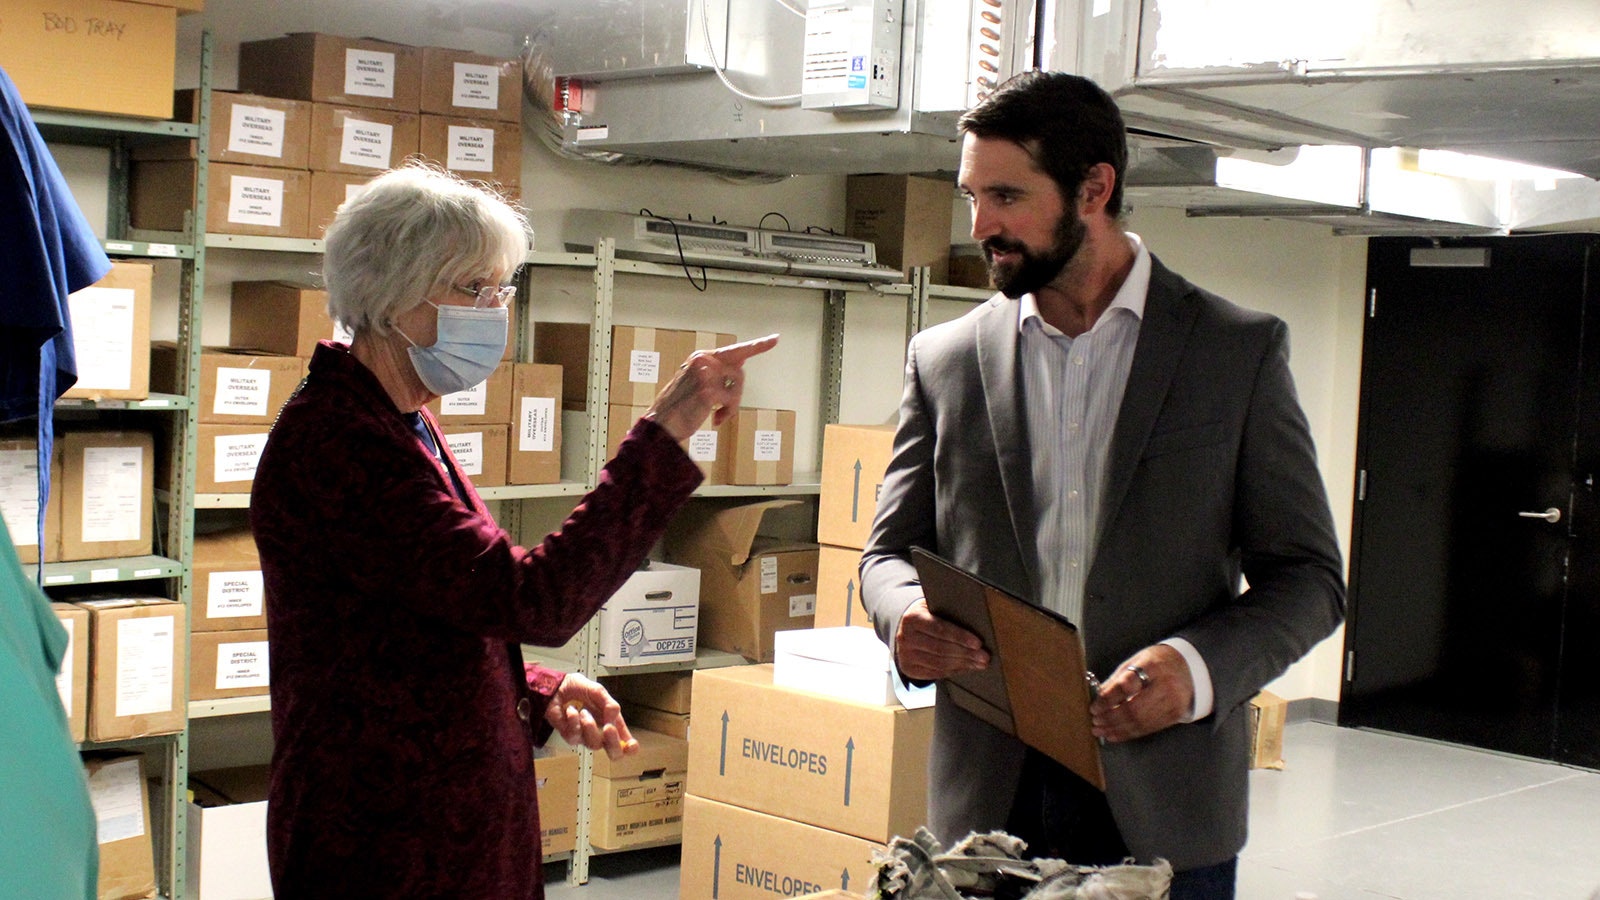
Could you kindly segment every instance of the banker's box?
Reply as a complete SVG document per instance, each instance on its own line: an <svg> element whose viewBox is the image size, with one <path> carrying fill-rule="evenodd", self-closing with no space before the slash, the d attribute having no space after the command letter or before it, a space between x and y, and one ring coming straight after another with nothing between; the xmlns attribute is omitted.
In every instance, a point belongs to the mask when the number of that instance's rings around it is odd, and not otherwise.
<svg viewBox="0 0 1600 900"><path fill-rule="evenodd" d="M898 706L867 705L774 685L771 664L696 671L694 676L692 720L719 724L694 731L690 741L690 767L695 795L879 842L912 833L926 818L928 756L934 709L909 710Z"/></svg>
<svg viewBox="0 0 1600 900"><path fill-rule="evenodd" d="M812 628L816 603L817 546L760 535L767 512L804 507L798 500L775 500L719 509L699 504L684 508L675 518L665 541L669 560L701 570L699 644L736 653L754 662L771 662L774 657L774 636L777 631Z"/></svg>
<svg viewBox="0 0 1600 900"><path fill-rule="evenodd" d="M557 740L552 740L547 746L538 750L534 762L534 769L541 830L541 848L543 857L569 852L576 848L576 839L579 759L577 754Z"/></svg>
<svg viewBox="0 0 1600 900"><path fill-rule="evenodd" d="M155 831L150 813L149 788L143 772L142 756L117 752L87 754L83 759L89 797L95 814L99 858L97 900L131 900L156 896L153 835Z"/></svg>
<svg viewBox="0 0 1600 900"><path fill-rule="evenodd" d="M61 549L60 535L62 526L61 495L61 450L58 442L53 452L51 462L51 483L59 487L50 492L45 511L45 546L41 548L38 521L38 445L35 437L0 438L0 511L21 563L34 564L39 562L42 548L45 563L59 561Z"/></svg>
<svg viewBox="0 0 1600 900"><path fill-rule="evenodd" d="M193 701L267 695L270 689L269 668L268 631L264 629L194 632L190 637L190 665L189 698Z"/></svg>
<svg viewBox="0 0 1600 900"><path fill-rule="evenodd" d="M149 353L154 266L149 263L116 261L108 274L99 281L72 294L68 297L78 375L77 383L62 395L65 399L145 399L150 391Z"/></svg>
<svg viewBox="0 0 1600 900"><path fill-rule="evenodd" d="M1263 690L1249 702L1251 750L1251 768L1283 769L1284 765L1282 754L1284 729L1286 723L1287 701L1269 691Z"/></svg>
<svg viewBox="0 0 1600 900"><path fill-rule="evenodd" d="M513 123L520 122L523 96L522 67L520 60L499 58L470 52L425 46L422 50L422 79L420 101L421 112L434 115L478 117Z"/></svg>
<svg viewBox="0 0 1600 900"><path fill-rule="evenodd" d="M80 743L87 739L87 718L89 683L90 639L89 611L71 603L51 602L52 610L68 634L68 642L56 683L67 717L72 741Z"/></svg>
<svg viewBox="0 0 1600 900"><path fill-rule="evenodd" d="M311 105L305 101L213 90L208 150L209 159L213 162L294 169L307 169L311 121ZM177 139L137 145L129 153L136 160L195 159L197 155L196 139ZM196 88L177 91L174 97L174 119L199 124L199 92Z"/></svg>
<svg viewBox="0 0 1600 900"><path fill-rule="evenodd" d="M172 116L176 50L176 10L120 0L8 0L0 36L0 59L27 105L166 120Z"/></svg>
<svg viewBox="0 0 1600 900"><path fill-rule="evenodd" d="M248 347L276 354L310 358L320 340L346 340L328 314L326 291L307 285L284 281L237 281L231 287L229 346Z"/></svg>
<svg viewBox="0 0 1600 900"><path fill-rule="evenodd" d="M794 451L796 420L796 411L741 407L723 423L727 449L727 483L739 485L787 485L793 482Z"/></svg>
<svg viewBox="0 0 1600 900"><path fill-rule="evenodd" d="M271 423L253 425L201 424L197 430L197 457L195 491L202 494L250 493L255 472L269 435Z"/></svg>
<svg viewBox="0 0 1600 900"><path fill-rule="evenodd" d="M684 898L718 898L722 900L769 900L773 897L807 896L830 889L870 890L877 876L872 854L883 849L885 844L690 794L685 798L679 895Z"/></svg>
<svg viewBox="0 0 1600 900"><path fill-rule="evenodd" d="M817 535L819 543L859 550L865 549L875 515L884 476L892 454L895 428L891 426L829 424L825 426L818 517Z"/></svg>
<svg viewBox="0 0 1600 900"><path fill-rule="evenodd" d="M624 325L615 325L612 330L609 402L618 405L648 406L693 351L713 349L736 342L733 334ZM537 362L562 365L565 403L569 409L584 409L587 397L590 327L588 323L538 322L534 331L534 355Z"/></svg>
<svg viewBox="0 0 1600 900"><path fill-rule="evenodd" d="M67 561L149 555L152 549L153 493L155 460L153 435L143 432L93 432L64 432L55 437L62 457L62 478L56 490L61 494L60 560Z"/></svg>
<svg viewBox="0 0 1600 900"><path fill-rule="evenodd" d="M78 605L90 611L91 652L88 739L99 742L136 738L181 731L187 720L183 675L186 663L186 608L182 603L141 596L82 600Z"/></svg>
<svg viewBox="0 0 1600 900"><path fill-rule="evenodd" d="M234 631L266 628L267 621L264 604L264 586L257 548L251 531L246 528L194 535L191 611L191 630L195 632Z"/></svg>
<svg viewBox="0 0 1600 900"><path fill-rule="evenodd" d="M308 163L311 170L362 175L371 178L399 165L418 152L420 119L417 113L313 103Z"/></svg>
<svg viewBox="0 0 1600 900"><path fill-rule="evenodd" d="M221 163L209 165L209 181L203 227L207 233L247 235L299 239L308 238L310 175L307 171ZM173 232L185 232L194 199L197 162L186 160L134 160L130 168L129 207L130 221L134 228Z"/></svg>
<svg viewBox="0 0 1600 900"><path fill-rule="evenodd" d="M187 878L193 900L255 900L272 896L266 846L266 813L269 778L268 766L261 765L190 773L187 812Z"/></svg>
<svg viewBox="0 0 1600 900"><path fill-rule="evenodd" d="M198 421L203 424L253 424L270 426L306 373L306 361L300 357L276 355L247 350L209 348L201 352ZM149 359L152 384L156 390L179 393L178 376L188 360L180 360L177 345L162 340L151 345Z"/></svg>
<svg viewBox="0 0 1600 900"><path fill-rule="evenodd" d="M686 740L638 728L632 732L640 745L639 752L613 761L604 753L594 753L593 766L591 845L603 849L617 849L676 838L681 834L682 806L687 774L688 749Z"/></svg>
<svg viewBox="0 0 1600 900"><path fill-rule="evenodd" d="M512 421L513 363L500 363L483 382L465 390L444 395L430 402L428 406L443 427L485 424L505 425Z"/></svg>
<svg viewBox="0 0 1600 900"><path fill-rule="evenodd" d="M599 611L600 664L615 667L694 660L695 656L700 572L694 569L650 560L646 567L634 572Z"/></svg>
<svg viewBox="0 0 1600 900"><path fill-rule="evenodd" d="M422 115L421 119L417 153L467 181L483 182L512 194L518 193L521 177L522 155L522 131L519 123L457 116Z"/></svg>
<svg viewBox="0 0 1600 900"><path fill-rule="evenodd" d="M860 549L840 547L825 544L820 546L818 557L816 627L855 626L870 629L874 627L862 601L859 580L859 569L862 553Z"/></svg>
<svg viewBox="0 0 1600 900"><path fill-rule="evenodd" d="M278 97L416 113L420 108L421 54L419 48L367 38L353 38L301 31L277 38L243 42L239 45L238 89Z"/></svg>
<svg viewBox="0 0 1600 900"><path fill-rule="evenodd" d="M709 416L698 430L680 445L701 470L705 485L728 484L729 480L730 460L733 446L729 437L731 418L720 425L714 425ZM648 405L633 405L611 404L608 408L607 447L607 459L615 456L621 443L636 423L649 409Z"/></svg>
<svg viewBox="0 0 1600 900"><path fill-rule="evenodd" d="M948 274L950 238L955 197L949 180L914 175L871 174L848 176L846 182L846 232L849 236L874 242L877 262L900 269L909 277L914 268L929 267L932 283L944 284Z"/></svg>
<svg viewBox="0 0 1600 900"><path fill-rule="evenodd" d="M460 472L468 477L476 487L484 488L504 486L507 482L507 447L509 426L503 424L441 426L445 439L460 468Z"/></svg>
<svg viewBox="0 0 1600 900"><path fill-rule="evenodd" d="M508 460L507 483L517 485L558 483L561 479L562 428L560 414L563 371L559 366L521 362L512 364L512 381L510 411L512 418L507 450Z"/></svg>

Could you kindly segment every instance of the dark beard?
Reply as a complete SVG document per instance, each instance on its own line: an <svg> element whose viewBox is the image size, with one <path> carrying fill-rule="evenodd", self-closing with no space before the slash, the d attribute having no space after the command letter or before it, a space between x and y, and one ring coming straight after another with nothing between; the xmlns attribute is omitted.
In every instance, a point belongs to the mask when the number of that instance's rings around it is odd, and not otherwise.
<svg viewBox="0 0 1600 900"><path fill-rule="evenodd" d="M1020 242L994 237L982 242L990 281L994 288L1010 298L1015 299L1038 290L1054 280L1080 249L1086 234L1086 226L1073 210L1069 209L1062 216L1056 225L1053 245L1042 252L1036 253ZM996 266L992 259L992 253L998 251L1018 253L1022 259L1019 263Z"/></svg>

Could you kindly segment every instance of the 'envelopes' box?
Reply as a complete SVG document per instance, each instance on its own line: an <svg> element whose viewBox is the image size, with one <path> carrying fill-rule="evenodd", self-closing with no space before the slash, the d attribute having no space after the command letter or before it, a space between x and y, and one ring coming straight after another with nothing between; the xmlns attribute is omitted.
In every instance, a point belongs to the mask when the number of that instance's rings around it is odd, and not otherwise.
<svg viewBox="0 0 1600 900"><path fill-rule="evenodd" d="M512 484L547 484L559 482L561 478L561 449L562 433L560 413L563 371L560 366L534 363L513 363L512 368L512 383L510 401L511 428L508 438L508 460L507 483Z"/></svg>
<svg viewBox="0 0 1600 900"><path fill-rule="evenodd" d="M150 814L148 788L140 755L117 753L95 753L83 758L89 796L95 814L99 861L96 895L103 900L156 897L153 839L154 829Z"/></svg>
<svg viewBox="0 0 1600 900"><path fill-rule="evenodd" d="M928 754L933 722L933 708L909 710L898 706L866 705L774 685L771 664L699 670L694 675L692 721L719 723L695 730L690 741L690 771L694 772L693 792L697 795L880 842L913 832L926 816Z"/></svg>
<svg viewBox="0 0 1600 900"><path fill-rule="evenodd" d="M200 423L231 424L271 424L305 375L305 359L244 350L208 348L201 353L198 419ZM162 340L150 346L151 383L157 390L178 393L178 372L180 368L177 345Z"/></svg>
<svg viewBox="0 0 1600 900"><path fill-rule="evenodd" d="M151 553L152 539L154 464L154 442L151 434L143 432L95 432L64 432L56 438L62 454L62 480L59 488L62 498L61 560L66 561L147 555Z"/></svg>
<svg viewBox="0 0 1600 900"><path fill-rule="evenodd" d="M61 493L60 487L50 492L45 511L43 546L40 539L38 516L38 492L39 480L37 439L33 437L0 438L0 513L15 546L20 562L27 564L38 564L43 550L44 562L59 562L61 549L60 533L62 528ZM51 484L62 484L61 465L61 449L58 441L51 458Z"/></svg>
<svg viewBox="0 0 1600 900"><path fill-rule="evenodd" d="M264 588L258 553L252 532L247 527L195 535L192 568L191 631L231 631L266 628L267 623L264 602Z"/></svg>
<svg viewBox="0 0 1600 900"><path fill-rule="evenodd" d="M195 632L190 637L190 666L189 699L197 700L266 695L270 689L269 668L268 633L266 629Z"/></svg>
<svg viewBox="0 0 1600 900"><path fill-rule="evenodd" d="M608 666L625 666L694 660L695 656L698 609L699 572L695 569L648 560L645 568L638 569L607 601L598 613L600 638L599 662Z"/></svg>
<svg viewBox="0 0 1600 900"><path fill-rule="evenodd" d="M325 103L335 103L415 113L420 109L421 54L418 48L369 38L353 38L302 31L271 39L243 42L239 45L238 86L241 91Z"/></svg>
<svg viewBox="0 0 1600 900"><path fill-rule="evenodd" d="M476 487L498 487L506 484L508 426L503 424L441 426L452 454L460 467L460 473L469 477Z"/></svg>
<svg viewBox="0 0 1600 900"><path fill-rule="evenodd" d="M595 753L592 792L593 826L591 830L591 844L602 849L616 849L678 837L681 833L682 806L687 772L688 752L687 742L678 738L642 729L634 729L632 733L639 743L638 752L614 761L604 754Z"/></svg>
<svg viewBox="0 0 1600 900"><path fill-rule="evenodd" d="M109 399L145 399L150 391L149 353L154 266L149 263L119 261L102 280L71 294L68 298L78 379L62 396L66 398Z"/></svg>
<svg viewBox="0 0 1600 900"><path fill-rule="evenodd" d="M89 610L92 652L88 739L100 742L182 731L187 719L183 674L186 663L186 609L183 604L161 598L139 597L119 597L81 601L79 605Z"/></svg>
<svg viewBox="0 0 1600 900"><path fill-rule="evenodd" d="M576 842L579 760L577 754L555 740L539 751L534 760L534 766L541 833L541 850L544 857L575 850Z"/></svg>
<svg viewBox="0 0 1600 900"><path fill-rule="evenodd" d="M787 485L793 482L794 451L796 414L793 410L762 409L742 407L724 422L726 437L730 445L727 452L727 482L739 485Z"/></svg>
<svg viewBox="0 0 1600 900"><path fill-rule="evenodd" d="M271 353L310 358L320 340L346 340L328 314L327 291L311 286L284 281L236 281L231 287L229 346L248 347Z"/></svg>
<svg viewBox="0 0 1600 900"><path fill-rule="evenodd" d="M523 89L522 82L522 66L520 60L499 58L465 51L425 46L422 50L421 110L424 114L480 117L516 123L521 117Z"/></svg>
<svg viewBox="0 0 1600 900"><path fill-rule="evenodd" d="M798 500L774 500L720 509L694 504L677 514L666 540L668 559L701 570L699 644L733 652L757 662L771 662L774 657L774 634L778 631L813 627L816 601L817 549L815 544L793 542L759 534L767 511L802 506Z"/></svg>
<svg viewBox="0 0 1600 900"><path fill-rule="evenodd" d="M824 544L819 547L817 574L817 603L815 627L856 626L870 629L874 626L862 602L859 584L859 570L862 550L839 547Z"/></svg>
<svg viewBox="0 0 1600 900"><path fill-rule="evenodd" d="M876 512L884 474L891 458L895 426L850 425L828 424L824 431L817 536L820 543L860 550L865 548Z"/></svg>
<svg viewBox="0 0 1600 900"><path fill-rule="evenodd" d="M690 794L684 802L679 895L684 898L718 898L722 900L769 900L773 897L813 896L829 889L869 889L878 875L872 857L884 844Z"/></svg>
<svg viewBox="0 0 1600 900"><path fill-rule="evenodd" d="M72 740L80 743L87 739L87 718L89 683L90 639L89 611L73 604L61 602L51 602L52 610L67 632L68 642L56 680L57 686L67 717Z"/></svg>

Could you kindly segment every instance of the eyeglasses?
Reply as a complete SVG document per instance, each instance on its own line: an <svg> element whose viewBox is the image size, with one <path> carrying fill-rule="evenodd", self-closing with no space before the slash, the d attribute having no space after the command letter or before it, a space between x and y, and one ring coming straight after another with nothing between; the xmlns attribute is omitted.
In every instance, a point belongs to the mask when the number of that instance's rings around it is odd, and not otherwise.
<svg viewBox="0 0 1600 900"><path fill-rule="evenodd" d="M515 285L482 284L477 281L468 286L452 285L452 288L462 293L475 298L474 307L479 308L491 308L504 307L510 304L515 297L517 289Z"/></svg>

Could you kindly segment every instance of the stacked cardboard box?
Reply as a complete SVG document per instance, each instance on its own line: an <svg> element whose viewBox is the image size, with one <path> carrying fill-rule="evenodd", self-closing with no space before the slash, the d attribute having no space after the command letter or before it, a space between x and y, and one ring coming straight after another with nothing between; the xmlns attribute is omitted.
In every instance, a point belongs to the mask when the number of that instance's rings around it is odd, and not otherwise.
<svg viewBox="0 0 1600 900"><path fill-rule="evenodd" d="M690 738L692 672L680 671L605 677L601 680L613 696L622 704L625 718L631 728L641 728L685 740Z"/></svg>
<svg viewBox="0 0 1600 900"><path fill-rule="evenodd" d="M31 436L0 437L0 512L22 563L31 564L40 562L42 553L44 562L55 562L60 560L61 493L58 488L50 493L45 512L45 530L42 549L38 520L38 440ZM61 453L58 443L51 457L51 483L61 484Z"/></svg>
<svg viewBox="0 0 1600 900"><path fill-rule="evenodd" d="M52 610L67 632L68 642L56 680L58 689L68 720L70 733L73 741L81 743L87 739L88 706L89 692L90 632L89 610L72 604L61 602L51 602Z"/></svg>
<svg viewBox="0 0 1600 900"><path fill-rule="evenodd" d="M77 605L89 611L89 666L88 739L98 742L129 739L180 731L186 726L187 714L182 673L186 662L186 607L180 603L157 597L119 596L84 600Z"/></svg>
<svg viewBox="0 0 1600 900"><path fill-rule="evenodd" d="M950 259L949 240L953 216L954 188L949 180L914 175L871 174L849 176L846 181L846 232L852 237L874 241L877 262L901 269L909 278L914 267L928 267L933 283L946 284Z"/></svg>
<svg viewBox="0 0 1600 900"><path fill-rule="evenodd" d="M149 345L154 267L151 263L116 261L108 274L97 283L73 293L69 298L78 381L61 396L68 399L145 399L151 391L147 349Z"/></svg>
<svg viewBox="0 0 1600 900"><path fill-rule="evenodd" d="M637 753L615 760L602 753L594 753L591 795L591 845L602 849L618 849L679 838L682 832L682 810L688 766L688 741L640 728L631 730L640 745Z"/></svg>
<svg viewBox="0 0 1600 900"><path fill-rule="evenodd" d="M95 813L99 860L97 896L100 900L132 900L156 896L153 835L155 831L150 812L149 791L140 754L108 753L87 754L83 759L89 795Z"/></svg>
<svg viewBox="0 0 1600 900"><path fill-rule="evenodd" d="M5 8L5 27L0 29L0 58L27 105L158 119L171 118L176 54L176 11L169 4L157 5L116 0L9 0Z"/></svg>
<svg viewBox="0 0 1600 900"><path fill-rule="evenodd" d="M689 661L695 659L700 573L695 569L648 560L644 567L635 572L607 601L597 615L600 638L599 662L605 666L622 667L657 663Z"/></svg>
<svg viewBox="0 0 1600 900"><path fill-rule="evenodd" d="M544 857L573 851L576 847L576 836L579 762L577 754L555 739L537 753L534 764L541 830L541 850Z"/></svg>
<svg viewBox="0 0 1600 900"><path fill-rule="evenodd" d="M891 455L894 432L893 426L843 425L830 424L825 427L817 532L819 541L817 627L848 625L872 627L861 601L858 577L860 556L870 535L885 471Z"/></svg>
<svg viewBox="0 0 1600 900"><path fill-rule="evenodd" d="M61 477L54 490L61 495L61 527L55 532L60 546L54 558L66 561L147 555L152 552L153 532L154 441L151 434L143 432L94 431L69 431L58 434L55 442L61 457ZM47 549L46 559L53 558Z"/></svg>

